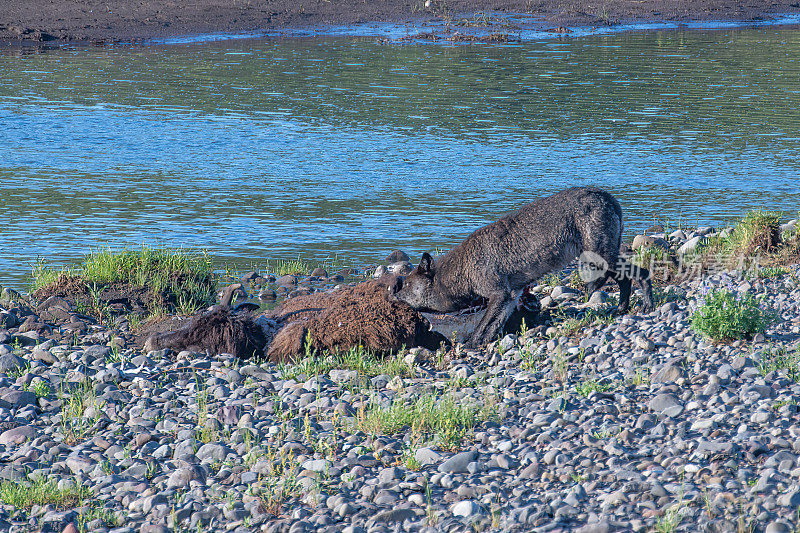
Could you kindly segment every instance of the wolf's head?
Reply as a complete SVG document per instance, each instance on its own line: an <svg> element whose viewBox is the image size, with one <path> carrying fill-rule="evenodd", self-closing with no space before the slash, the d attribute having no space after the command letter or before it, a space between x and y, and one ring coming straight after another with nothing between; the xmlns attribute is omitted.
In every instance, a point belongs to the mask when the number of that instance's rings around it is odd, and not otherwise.
<svg viewBox="0 0 800 533"><path fill-rule="evenodd" d="M423 311L435 311L434 304L437 295L434 283L435 273L435 267L433 259L428 252L422 254L421 262L417 268L403 280L401 289L396 292L396 298L407 303L415 309Z"/></svg>

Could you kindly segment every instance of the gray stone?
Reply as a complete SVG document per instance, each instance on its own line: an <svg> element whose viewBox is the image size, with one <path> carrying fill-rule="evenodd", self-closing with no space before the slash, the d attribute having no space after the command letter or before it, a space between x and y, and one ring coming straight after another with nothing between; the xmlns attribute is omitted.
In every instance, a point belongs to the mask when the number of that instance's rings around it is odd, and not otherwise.
<svg viewBox="0 0 800 533"><path fill-rule="evenodd" d="M695 251L701 243L703 236L695 236L687 241L682 245L678 248L677 253L680 255L685 255Z"/></svg>
<svg viewBox="0 0 800 533"><path fill-rule="evenodd" d="M75 456L66 457L65 464L74 475L90 473L95 468L96 462L85 456L75 455Z"/></svg>
<svg viewBox="0 0 800 533"><path fill-rule="evenodd" d="M399 250L395 250L389 254L385 259L386 262L391 264L399 262L408 261L410 260L409 256L403 251Z"/></svg>
<svg viewBox="0 0 800 533"><path fill-rule="evenodd" d="M379 486L393 485L397 483L402 478L400 470L395 467L390 467L382 469L377 475Z"/></svg>
<svg viewBox="0 0 800 533"><path fill-rule="evenodd" d="M672 312L676 312L680 309L676 302L668 302L658 307L658 312L660 316L665 316Z"/></svg>
<svg viewBox="0 0 800 533"><path fill-rule="evenodd" d="M305 461L302 465L303 469L315 472L325 472L333 465L330 461L323 459L313 459Z"/></svg>
<svg viewBox="0 0 800 533"><path fill-rule="evenodd" d="M581 291L565 286L557 286L553 288L550 294L550 299L557 301L564 300L577 297L581 295Z"/></svg>
<svg viewBox="0 0 800 533"><path fill-rule="evenodd" d="M334 369L329 372L329 377L334 383L341 384L347 383L351 381L355 381L358 377L358 373L353 370L344 370Z"/></svg>
<svg viewBox="0 0 800 533"><path fill-rule="evenodd" d="M674 418L680 415L683 411L683 406L679 400L674 394L668 393L662 393L653 398L647 403L650 410L656 413L665 415L671 418Z"/></svg>
<svg viewBox="0 0 800 533"><path fill-rule="evenodd" d="M24 425L4 431L0 436L0 444L8 446L11 445L21 444L27 440L32 440L36 435L36 430L33 426Z"/></svg>
<svg viewBox="0 0 800 533"><path fill-rule="evenodd" d="M800 489L796 489L789 492L779 495L777 499L777 503L782 506L789 507L792 509L796 509L800 504Z"/></svg>
<svg viewBox="0 0 800 533"><path fill-rule="evenodd" d="M439 466L438 471L445 473L464 473L468 472L468 465L477 459L477 452L473 451L464 451L466 452L461 452L451 457L445 461Z"/></svg>
<svg viewBox="0 0 800 533"><path fill-rule="evenodd" d="M84 356L88 362L92 362L96 360L103 360L110 355L112 351L110 347L106 346L98 345L92 345L84 348Z"/></svg>
<svg viewBox="0 0 800 533"><path fill-rule="evenodd" d="M523 479L534 479L538 478L539 474L539 466L538 462L533 462L527 466L520 472L519 477Z"/></svg>
<svg viewBox="0 0 800 533"><path fill-rule="evenodd" d="M26 391L13 390L2 394L0 398L12 406L18 408L28 406L37 406L37 399L34 393Z"/></svg>
<svg viewBox="0 0 800 533"><path fill-rule="evenodd" d="M17 371L27 366L26 361L20 357L14 354L7 354L3 355L0 355L0 373L7 373L10 371Z"/></svg>
<svg viewBox="0 0 800 533"><path fill-rule="evenodd" d="M481 508L475 501L471 500L456 502L452 507L452 511L453 515L467 518L470 517L481 514Z"/></svg>
<svg viewBox="0 0 800 533"><path fill-rule="evenodd" d="M443 456L430 448L424 447L416 450L415 453L415 460L423 466L431 465L438 463L442 461Z"/></svg>
<svg viewBox="0 0 800 533"><path fill-rule="evenodd" d="M607 293L601 290L593 292L589 298L588 303L589 307L598 307L608 302L609 298Z"/></svg>
<svg viewBox="0 0 800 533"><path fill-rule="evenodd" d="M682 368L676 364L668 363L652 376L651 381L653 383L672 383L684 376L684 372Z"/></svg>
<svg viewBox="0 0 800 533"><path fill-rule="evenodd" d="M608 533L612 531L616 531L618 528L612 528L608 521L600 520L583 526L577 529L575 533Z"/></svg>
<svg viewBox="0 0 800 533"><path fill-rule="evenodd" d="M284 275L277 278L275 282L276 285L282 287L295 287L298 283L298 278L293 275Z"/></svg>
<svg viewBox="0 0 800 533"><path fill-rule="evenodd" d="M765 529L765 533L791 533L793 530L789 525L784 522L780 521L774 521L769 523Z"/></svg>
<svg viewBox="0 0 800 533"><path fill-rule="evenodd" d="M202 462L223 461L231 450L225 446L213 443L209 443L201 446L195 454L198 460Z"/></svg>
<svg viewBox="0 0 800 533"><path fill-rule="evenodd" d="M639 336L634 339L636 347L644 351L649 352L655 350L655 344L651 340L644 337Z"/></svg>
<svg viewBox="0 0 800 533"><path fill-rule="evenodd" d="M171 473L167 481L167 488L185 488L189 486L189 482L194 479L195 473L191 467L181 467Z"/></svg>
<svg viewBox="0 0 800 533"><path fill-rule="evenodd" d="M710 456L719 454L725 456L732 454L738 447L733 443L729 441L715 441L699 440L695 453L702 456Z"/></svg>
<svg viewBox="0 0 800 533"><path fill-rule="evenodd" d="M403 508L389 510L380 512L374 515L370 520L370 522L375 523L381 522L388 523L401 523L407 520L414 520L417 516L413 509Z"/></svg>
<svg viewBox="0 0 800 533"><path fill-rule="evenodd" d="M412 264L406 261L402 261L400 262L396 262L388 265L387 270L388 272L397 276L404 276L409 274L413 272L414 268Z"/></svg>
<svg viewBox="0 0 800 533"><path fill-rule="evenodd" d="M317 267L310 272L310 276L320 278L325 278L329 277L329 274L326 269L325 269L321 267Z"/></svg>

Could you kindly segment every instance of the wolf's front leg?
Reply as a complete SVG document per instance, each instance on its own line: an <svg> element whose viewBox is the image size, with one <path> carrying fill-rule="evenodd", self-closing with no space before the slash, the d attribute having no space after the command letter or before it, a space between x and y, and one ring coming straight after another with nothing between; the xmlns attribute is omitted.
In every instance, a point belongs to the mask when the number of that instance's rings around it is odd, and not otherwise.
<svg viewBox="0 0 800 533"><path fill-rule="evenodd" d="M487 310L476 328L467 338L465 345L469 347L478 347L483 346L494 340L502 329L505 323L514 311L516 304L509 293L492 295L489 299Z"/></svg>

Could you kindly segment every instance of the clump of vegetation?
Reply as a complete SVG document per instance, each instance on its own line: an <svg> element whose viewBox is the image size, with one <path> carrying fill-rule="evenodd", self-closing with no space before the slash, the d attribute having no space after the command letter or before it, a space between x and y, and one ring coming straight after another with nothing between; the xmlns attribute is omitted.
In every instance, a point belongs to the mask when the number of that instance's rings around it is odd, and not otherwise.
<svg viewBox="0 0 800 533"><path fill-rule="evenodd" d="M348 268L348 266L337 255L323 259L319 263L303 259L299 257L293 260L277 260L273 261L267 260L264 270L277 276L288 275L307 275L312 272L315 268L320 267L331 273Z"/></svg>
<svg viewBox="0 0 800 533"><path fill-rule="evenodd" d="M91 382L86 380L69 393L62 391L60 395L62 400L61 423L64 439L67 444L75 444L84 440L99 419L104 404L99 400ZM91 416L87 417L87 412L91 408Z"/></svg>
<svg viewBox="0 0 800 533"><path fill-rule="evenodd" d="M758 368L763 377L772 372L785 371L787 376L793 381L800 381L800 351L787 352L785 348L774 350L769 350L764 353L758 361Z"/></svg>
<svg viewBox="0 0 800 533"><path fill-rule="evenodd" d="M355 370L359 378L365 379L381 375L408 377L413 374L413 368L405 362L403 350L395 356L380 357L362 346L354 347L348 350L328 352L319 354L311 348L313 342L310 335L306 337L305 348L305 356L294 365L279 363L279 369L284 379L292 379L302 375L309 377L323 375L335 369Z"/></svg>
<svg viewBox="0 0 800 533"><path fill-rule="evenodd" d="M703 294L697 303L691 319L692 328L713 340L725 342L740 339L749 339L758 333L763 333L766 329L775 319L774 313L752 295L748 293L743 293L725 287L708 290L704 287Z"/></svg>
<svg viewBox="0 0 800 533"><path fill-rule="evenodd" d="M478 424L497 417L497 408L494 402L488 400L481 406L460 403L453 395L432 393L420 397L414 401L408 401L398 398L387 409L375 403L361 408L357 414L357 428L369 434L393 434L405 427L411 428L413 434L419 436L431 435L442 448L449 450L458 450L465 436Z"/></svg>
<svg viewBox="0 0 800 533"><path fill-rule="evenodd" d="M726 230L705 241L702 247L698 249L697 254L707 263L711 261L730 267L742 262L744 258L757 255L781 253L786 241L782 240L779 228L782 213L762 210L757 210L746 213L745 217L735 223L733 227Z"/></svg>
<svg viewBox="0 0 800 533"><path fill-rule="evenodd" d="M684 274L699 274L708 269L733 269L752 272L752 276L773 277L782 274L777 266L796 263L800 258L800 232L797 227L780 231L781 213L772 211L756 210L748 213L731 227L703 240L696 250L684 256Z"/></svg>
<svg viewBox="0 0 800 533"><path fill-rule="evenodd" d="M214 277L209 255L156 247L143 246L139 249L116 251L106 249L89 253L81 264L75 267L56 270L41 261L34 266L32 274L32 294L37 300L42 301L52 296L59 296L75 302L78 311L104 319L112 316L130 312L155 315L170 312L193 313L198 309L212 304L216 299Z"/></svg>
<svg viewBox="0 0 800 533"><path fill-rule="evenodd" d="M284 448L276 452L270 448L265 458L270 469L259 478L258 482L248 487L248 494L257 497L263 510L267 513L273 515L280 514L281 509L286 500L299 495L301 491L301 487L298 481L297 476L299 469L292 452Z"/></svg>
<svg viewBox="0 0 800 533"><path fill-rule="evenodd" d="M737 222L726 241L727 247L745 254L751 254L759 252L769 252L778 245L780 237L779 227L782 213L760 210L748 212L744 218Z"/></svg>
<svg viewBox="0 0 800 533"><path fill-rule="evenodd" d="M48 480L44 478L38 478L29 483L19 483L11 481L0 481L0 501L21 510L29 510L35 505L51 505L59 509L69 509L80 505L91 496L90 490L86 487L71 486L60 490L55 480Z"/></svg>
<svg viewBox="0 0 800 533"><path fill-rule="evenodd" d="M588 397L591 393L596 392L605 392L611 389L613 385L606 383L602 383L594 379L577 384L576 386L576 390L580 396L584 397Z"/></svg>
<svg viewBox="0 0 800 533"><path fill-rule="evenodd" d="M789 274L789 270L782 266L769 266L760 269L755 275L759 278L769 279L774 278L781 278Z"/></svg>
<svg viewBox="0 0 800 533"><path fill-rule="evenodd" d="M305 275L311 272L313 268L310 262L298 258L294 260L279 260L275 262L274 267L269 261L267 264L267 270L279 276L292 274L297 275Z"/></svg>

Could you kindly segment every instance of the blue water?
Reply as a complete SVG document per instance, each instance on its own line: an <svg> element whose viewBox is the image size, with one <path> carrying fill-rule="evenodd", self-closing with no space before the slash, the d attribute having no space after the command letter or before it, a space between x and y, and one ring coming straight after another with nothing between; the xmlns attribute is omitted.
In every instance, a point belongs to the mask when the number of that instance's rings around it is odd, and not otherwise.
<svg viewBox="0 0 800 533"><path fill-rule="evenodd" d="M767 27L716 31L660 31L599 35L494 46L382 45L369 40L338 37L286 40L247 40L167 46L60 49L0 54L0 283L23 287L32 262L40 255L56 265L72 264L93 247L156 244L209 250L218 262L242 269L272 259L338 259L356 266L373 264L398 247L411 255L452 246L474 229L539 196L570 186L592 184L609 188L622 202L629 236L657 222L722 225L756 207L783 210L788 218L800 210L800 148L800 31Z"/></svg>

